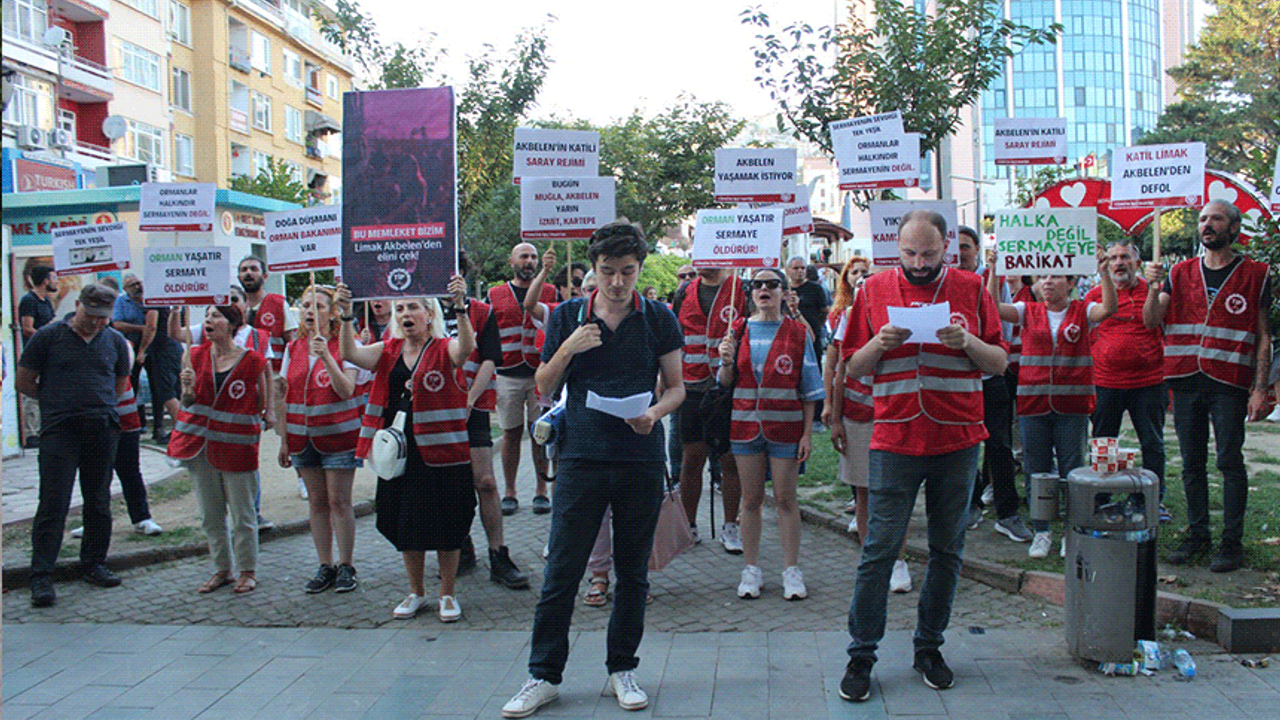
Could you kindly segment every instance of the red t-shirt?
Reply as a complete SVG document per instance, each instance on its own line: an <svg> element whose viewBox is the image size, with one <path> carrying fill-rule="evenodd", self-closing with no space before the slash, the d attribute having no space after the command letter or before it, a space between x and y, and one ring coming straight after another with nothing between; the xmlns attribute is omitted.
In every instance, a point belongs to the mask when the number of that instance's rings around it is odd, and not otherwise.
<svg viewBox="0 0 1280 720"><path fill-rule="evenodd" d="M875 422L869 448L916 456L927 456L944 454L972 447L989 437L980 412L970 425L941 425L922 413L908 422ZM868 294L859 292L852 307L852 317L842 345L842 354L845 361L874 337L879 328L872 328ZM939 280L924 286L917 286L908 282L900 270L894 270L904 299L911 308L949 300L944 275ZM1001 337L1001 324L996 303L987 292L981 292L979 312L981 329L977 337L986 343L1007 348Z"/></svg>
<svg viewBox="0 0 1280 720"><path fill-rule="evenodd" d="M1142 319L1142 309L1148 293L1146 280L1138 279L1137 284L1129 290L1117 288L1118 306L1117 312L1091 330L1094 379L1095 385L1108 388L1129 389L1153 386L1163 382L1163 353L1164 341L1162 328L1146 329ZM1085 296L1085 301L1102 302L1101 287L1094 287Z"/></svg>

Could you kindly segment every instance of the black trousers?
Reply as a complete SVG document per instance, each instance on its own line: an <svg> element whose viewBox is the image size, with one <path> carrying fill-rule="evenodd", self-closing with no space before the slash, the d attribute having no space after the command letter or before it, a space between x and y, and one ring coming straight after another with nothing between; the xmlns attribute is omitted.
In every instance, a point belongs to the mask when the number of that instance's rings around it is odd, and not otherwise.
<svg viewBox="0 0 1280 720"><path fill-rule="evenodd" d="M105 416L72 418L42 430L39 445L39 462L40 480L38 508L32 524L32 577L47 576L53 572L61 546L73 483L79 473L83 506L84 533L80 553L81 563L100 563L105 561L111 537L110 486L120 433L117 421Z"/></svg>
<svg viewBox="0 0 1280 720"><path fill-rule="evenodd" d="M982 468L975 484L971 504L981 505L980 497L988 483L993 487L997 519L1005 519L1015 514L1019 504L1012 451L1012 422L1014 403L1003 374L983 380L984 423L990 437L984 442Z"/></svg>
<svg viewBox="0 0 1280 720"><path fill-rule="evenodd" d="M118 476L132 525L152 517L149 509L146 486L140 471L140 441L142 430L120 433L114 467L116 475Z"/></svg>

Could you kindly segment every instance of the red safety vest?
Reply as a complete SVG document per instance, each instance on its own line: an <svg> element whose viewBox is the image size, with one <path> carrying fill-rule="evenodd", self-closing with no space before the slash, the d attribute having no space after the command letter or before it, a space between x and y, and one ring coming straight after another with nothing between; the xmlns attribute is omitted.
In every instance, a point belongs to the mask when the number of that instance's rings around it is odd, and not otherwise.
<svg viewBox="0 0 1280 720"><path fill-rule="evenodd" d="M359 436L362 410L366 401L366 396L358 385L350 397L344 400L334 390L329 372L322 361L310 362L308 339L298 338L288 345L289 366L285 369L287 388L285 399L287 444L291 453L302 453L306 448L308 441L321 453L332 454L354 450ZM328 343L329 350L335 358L341 358L338 338L331 338Z"/></svg>
<svg viewBox="0 0 1280 720"><path fill-rule="evenodd" d="M744 318L734 322L734 335L739 341L735 360L736 374L732 405L731 441L748 442L763 434L766 440L778 443L797 443L803 434L803 405L799 395L799 385L808 337L805 324L790 318L783 318L766 357L761 380L757 383L751 359L748 323Z"/></svg>
<svg viewBox="0 0 1280 720"><path fill-rule="evenodd" d="M276 294L267 294L257 309L254 320L253 327L263 330L267 333L274 356L271 360L273 370L278 373L281 368L285 346L284 338L285 326L286 300L283 296Z"/></svg>
<svg viewBox="0 0 1280 720"><path fill-rule="evenodd" d="M842 416L852 422L865 423L874 421L874 403L872 395L872 385L874 378L870 376L855 377L846 373L843 387ZM844 332L837 332L842 318L847 325L852 322L852 307L845 310L830 313L829 319L832 335L832 343L837 349L835 362L840 363L844 362L841 350Z"/></svg>
<svg viewBox="0 0 1280 720"><path fill-rule="evenodd" d="M1025 306L1022 359L1018 377L1017 398L1017 412L1019 416L1034 416L1055 413L1067 415L1090 415L1095 407L1091 345L1086 303L1079 300L1069 302L1064 319L1058 329L1056 345L1051 337L1046 305L1038 302L1028 302Z"/></svg>
<svg viewBox="0 0 1280 720"><path fill-rule="evenodd" d="M180 408L175 419L174 432L167 449L168 456L182 460L192 459L204 448L207 461L216 469L228 472L247 472L257 470L262 408L258 382L267 361L254 350L246 350L219 390L215 390L211 345L200 345L190 350L191 363L196 375L195 389L196 404Z"/></svg>
<svg viewBox="0 0 1280 720"><path fill-rule="evenodd" d="M981 422L984 415L982 374L963 350L953 350L935 342L908 342L883 355L875 370L873 391L876 422L907 422L922 415L941 425L971 425ZM952 323L965 325L973 335L981 337L983 333L979 314L981 295L986 291L979 276L969 272L945 270L937 300L950 302ZM888 323L888 306L906 306L899 284L901 271L876 273L865 281L862 291L867 292L871 314L871 327L877 330Z"/></svg>
<svg viewBox="0 0 1280 720"><path fill-rule="evenodd" d="M479 351L479 337L491 313L491 306L486 303L472 299L469 303L469 316L476 339L477 345L463 365L463 370L468 390L474 385L475 378L482 363ZM474 409L491 413L496 407L496 392L491 380L489 385L476 401Z"/></svg>
<svg viewBox="0 0 1280 720"><path fill-rule="evenodd" d="M448 339L437 338L429 342L413 376L412 385L412 432L423 462L430 466L458 465L471 462L468 439L465 379L458 368L454 367L448 353ZM383 416L388 404L390 372L401 355L403 339L391 339L384 343L363 418L356 453L357 458L366 458L371 449L374 432L384 427Z"/></svg>
<svg viewBox="0 0 1280 720"><path fill-rule="evenodd" d="M746 296L741 282L737 277L731 276L721 284L712 305L710 317L703 313L698 297L698 290L702 281L702 277L697 277L686 285L678 319L684 342L682 358L684 383L694 383L706 380L719 368L719 345L731 324L746 314ZM734 305L730 306L730 297L734 298Z"/></svg>
<svg viewBox="0 0 1280 720"><path fill-rule="evenodd" d="M1266 311L1270 298L1261 298L1269 270L1266 264L1244 257L1223 283L1211 304L1209 303L1199 257L1185 260L1175 265L1169 277L1178 295L1171 299L1165 321L1164 373L1166 378L1182 377L1202 372L1217 381L1247 389L1253 383L1256 357L1258 313Z"/></svg>
<svg viewBox="0 0 1280 720"><path fill-rule="evenodd" d="M508 282L489 290L488 301L497 320L503 359L501 369L510 369L524 363L536 369L540 363L540 353L536 342L537 330L534 324L532 314L524 312L522 305L517 300L511 284ZM558 302L558 293L551 284L543 284L540 295L540 302L550 304Z"/></svg>
<svg viewBox="0 0 1280 720"><path fill-rule="evenodd" d="M142 424L136 401L136 396L130 380L126 380L126 391L119 396L116 408L121 432L137 431L142 429Z"/></svg>

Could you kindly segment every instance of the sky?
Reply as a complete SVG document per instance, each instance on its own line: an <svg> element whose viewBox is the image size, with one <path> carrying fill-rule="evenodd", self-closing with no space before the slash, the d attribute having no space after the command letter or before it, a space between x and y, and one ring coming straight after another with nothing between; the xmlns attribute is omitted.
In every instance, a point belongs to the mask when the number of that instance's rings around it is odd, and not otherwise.
<svg viewBox="0 0 1280 720"><path fill-rule="evenodd" d="M361 5L374 18L385 40L415 44L429 32L437 33L436 45L449 50L452 76L464 78L464 57L481 53L486 42L504 51L521 29L546 24L551 65L532 118L583 118L599 125L627 116L636 108L648 116L673 105L683 92L699 101L725 101L742 118L771 116L776 108L756 82L752 49L755 29L741 24L739 15L744 8L760 5L768 12L776 31L799 19L816 26L833 24L837 0L650 0L646 2L602 2L598 0L543 0L534 3L514 1L406 3L401 0L361 0Z"/></svg>

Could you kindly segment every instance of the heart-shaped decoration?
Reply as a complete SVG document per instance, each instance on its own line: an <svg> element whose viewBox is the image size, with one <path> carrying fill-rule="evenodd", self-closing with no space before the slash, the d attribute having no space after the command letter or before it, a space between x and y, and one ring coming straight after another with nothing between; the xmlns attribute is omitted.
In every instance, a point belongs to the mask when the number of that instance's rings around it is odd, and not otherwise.
<svg viewBox="0 0 1280 720"><path fill-rule="evenodd" d="M1210 201L1223 201L1234 204L1238 197L1237 190L1228 186L1220 180L1215 180L1209 186L1208 193Z"/></svg>
<svg viewBox="0 0 1280 720"><path fill-rule="evenodd" d="M1035 209L1048 209L1052 207L1049 198L1042 196L1036 198L1034 206Z"/></svg>
<svg viewBox="0 0 1280 720"><path fill-rule="evenodd" d="M1072 207L1078 207L1085 197L1087 190L1087 186L1083 183L1078 182L1061 188L1059 193L1062 200Z"/></svg>

